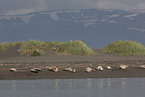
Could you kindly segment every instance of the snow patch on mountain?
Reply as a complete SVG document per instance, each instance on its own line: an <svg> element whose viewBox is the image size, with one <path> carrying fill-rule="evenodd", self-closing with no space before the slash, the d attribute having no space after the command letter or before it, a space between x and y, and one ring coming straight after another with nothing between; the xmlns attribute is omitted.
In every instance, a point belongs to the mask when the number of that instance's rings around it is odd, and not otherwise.
<svg viewBox="0 0 145 97"><path fill-rule="evenodd" d="M95 24L95 22L89 22L84 25L86 27L90 25Z"/></svg>
<svg viewBox="0 0 145 97"><path fill-rule="evenodd" d="M15 19L17 17L15 16L0 16L0 20L6 19L7 20Z"/></svg>
<svg viewBox="0 0 145 97"><path fill-rule="evenodd" d="M112 20L107 23L117 23L117 21Z"/></svg>
<svg viewBox="0 0 145 97"><path fill-rule="evenodd" d="M145 29L135 28L127 28L130 30L135 30L143 32L145 32Z"/></svg>
<svg viewBox="0 0 145 97"><path fill-rule="evenodd" d="M130 18L134 17L138 15L138 13L134 13L136 14L127 15L123 16L126 18Z"/></svg>
<svg viewBox="0 0 145 97"><path fill-rule="evenodd" d="M81 11L79 10L66 10L62 12L69 13L79 13Z"/></svg>
<svg viewBox="0 0 145 97"><path fill-rule="evenodd" d="M97 19L94 19L90 20L84 20L80 22L84 22L86 24L83 26L87 27L88 26L96 23Z"/></svg>
<svg viewBox="0 0 145 97"><path fill-rule="evenodd" d="M101 20L102 22L109 21L107 19L103 19Z"/></svg>
<svg viewBox="0 0 145 97"><path fill-rule="evenodd" d="M74 17L76 16L71 15L71 18L74 19L79 19L79 17Z"/></svg>
<svg viewBox="0 0 145 97"><path fill-rule="evenodd" d="M50 15L50 17L54 20L59 20L59 16L56 14L61 13L63 13L63 11L49 11L47 12L41 12L40 14L44 15L48 14L46 15Z"/></svg>
<svg viewBox="0 0 145 97"><path fill-rule="evenodd" d="M84 20L81 22L96 22L97 20L98 19L95 19L91 20Z"/></svg>
<svg viewBox="0 0 145 97"><path fill-rule="evenodd" d="M27 24L33 16L34 18L35 16L35 14L29 14L31 15L19 16L19 18L20 18Z"/></svg>
<svg viewBox="0 0 145 97"><path fill-rule="evenodd" d="M114 15L108 16L111 17L116 17L120 16L116 14Z"/></svg>
<svg viewBox="0 0 145 97"><path fill-rule="evenodd" d="M50 12L49 14L52 19L55 20L59 20L59 17L57 16L57 12Z"/></svg>
<svg viewBox="0 0 145 97"><path fill-rule="evenodd" d="M32 17L35 17L35 14L30 14L28 15L23 15L11 16L0 16L0 20L7 19L5 20L10 20L18 18L22 19L24 23L25 21L26 25L30 20Z"/></svg>

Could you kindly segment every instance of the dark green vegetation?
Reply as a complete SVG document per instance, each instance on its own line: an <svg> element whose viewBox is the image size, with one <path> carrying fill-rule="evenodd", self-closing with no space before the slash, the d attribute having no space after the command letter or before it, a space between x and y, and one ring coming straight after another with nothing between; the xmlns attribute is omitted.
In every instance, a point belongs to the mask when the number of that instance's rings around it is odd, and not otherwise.
<svg viewBox="0 0 145 97"><path fill-rule="evenodd" d="M93 49L88 48L86 44L79 40L63 42L50 41L45 42L34 40L26 40L28 41L18 42L4 42L0 44L0 52L3 52L7 50L7 48L12 47L16 45L19 45L20 47L18 50L18 52L22 55L40 56L47 54L67 55L73 55L88 56L97 54L92 50ZM117 40L107 45L106 47L102 48L103 52L104 53L115 54L123 56L131 56L129 55L144 56L145 54L145 47L141 44L134 41L123 41Z"/></svg>
<svg viewBox="0 0 145 97"><path fill-rule="evenodd" d="M38 49L34 49L31 53L30 55L33 56L40 56L44 55L43 51L42 51Z"/></svg>
<svg viewBox="0 0 145 97"><path fill-rule="evenodd" d="M57 51L58 54L65 55L80 55L87 56L85 55L89 56L87 55L92 55L95 53L89 48L88 48L86 44L85 45L82 41L76 40L78 41L68 41L61 45L59 49Z"/></svg>
<svg viewBox="0 0 145 97"><path fill-rule="evenodd" d="M94 53L92 49L91 51L91 49L87 47L87 45L83 43L84 42L78 40L74 41L60 42L53 41L49 42L48 41L46 42L39 41L33 40L26 40L28 41L18 42L5 42L0 44L0 51L3 52L7 50L7 48L17 45L20 45L20 49L19 47L18 52L22 55L40 56L45 54L49 54L45 52L53 51L55 54L60 55L79 55L84 56L93 55Z"/></svg>
<svg viewBox="0 0 145 97"><path fill-rule="evenodd" d="M140 56L141 55L145 55L145 49L143 45L134 41L123 41L117 40L119 41L115 41L109 44L105 47L104 46L103 51L104 53L115 54L123 56L135 55Z"/></svg>

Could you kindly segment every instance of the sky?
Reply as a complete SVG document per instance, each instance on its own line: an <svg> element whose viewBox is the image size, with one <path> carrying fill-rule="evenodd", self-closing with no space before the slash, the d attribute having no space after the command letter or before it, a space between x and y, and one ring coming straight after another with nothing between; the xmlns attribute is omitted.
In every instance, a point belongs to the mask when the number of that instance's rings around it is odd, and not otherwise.
<svg viewBox="0 0 145 97"><path fill-rule="evenodd" d="M42 11L47 10L53 10L70 9L86 9L93 8L110 9L115 9L128 10L132 10L145 9L145 0L0 0L0 15L11 15L20 14L24 14L32 12Z"/></svg>

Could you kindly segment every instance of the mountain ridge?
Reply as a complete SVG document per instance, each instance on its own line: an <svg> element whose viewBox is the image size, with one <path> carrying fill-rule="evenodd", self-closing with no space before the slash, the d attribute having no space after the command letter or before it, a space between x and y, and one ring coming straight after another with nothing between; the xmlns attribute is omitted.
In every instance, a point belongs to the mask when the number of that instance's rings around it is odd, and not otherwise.
<svg viewBox="0 0 145 97"><path fill-rule="evenodd" d="M105 46L109 43L116 40L130 40L139 42L145 45L145 38L144 40L145 32L145 27L144 29L145 23L145 13L135 12L124 11L117 9L111 10L89 9L85 9L83 10L67 10L47 11L35 12L27 14L19 15L0 15L0 42L11 41L19 41L33 39L45 41L61 41L76 40L80 40L86 43L89 47L94 48L101 48Z"/></svg>

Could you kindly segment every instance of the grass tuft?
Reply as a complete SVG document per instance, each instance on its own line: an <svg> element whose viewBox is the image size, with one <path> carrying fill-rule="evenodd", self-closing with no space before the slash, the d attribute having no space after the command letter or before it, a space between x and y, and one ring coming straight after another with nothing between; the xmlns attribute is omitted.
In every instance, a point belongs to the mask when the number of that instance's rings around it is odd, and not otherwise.
<svg viewBox="0 0 145 97"><path fill-rule="evenodd" d="M104 53L115 54L123 56L138 55L136 56L145 55L145 49L143 45L134 41L122 41L118 40L116 41L115 41L107 45L107 46L103 48L103 51Z"/></svg>
<svg viewBox="0 0 145 97"><path fill-rule="evenodd" d="M28 41L21 42L20 45L20 49L19 50L20 54L29 54L35 50L36 49L43 51L45 48L44 42L39 41L35 40L26 40Z"/></svg>
<svg viewBox="0 0 145 97"><path fill-rule="evenodd" d="M93 55L94 53L91 49L87 47L87 45L83 43L83 42L78 40L74 41L70 41L72 40L66 42L62 44L61 45L60 47L57 51L57 53L61 55L79 55L84 56Z"/></svg>
<svg viewBox="0 0 145 97"><path fill-rule="evenodd" d="M33 56L41 56L45 54L41 51L42 50L36 49L32 51L30 55Z"/></svg>
<svg viewBox="0 0 145 97"><path fill-rule="evenodd" d="M48 51L54 49L58 49L63 43L64 42L51 41L50 42L48 41L44 43L45 51Z"/></svg>

